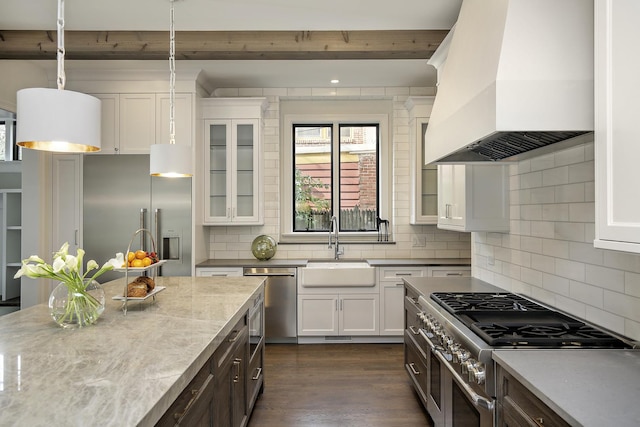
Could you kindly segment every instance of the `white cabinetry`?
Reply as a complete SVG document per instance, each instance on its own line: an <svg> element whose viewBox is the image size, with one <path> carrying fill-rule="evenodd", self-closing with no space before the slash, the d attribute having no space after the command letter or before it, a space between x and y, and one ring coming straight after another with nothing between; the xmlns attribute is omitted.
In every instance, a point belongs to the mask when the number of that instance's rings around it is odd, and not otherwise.
<svg viewBox="0 0 640 427"><path fill-rule="evenodd" d="M52 177L51 181L52 209L51 215L52 223L52 252L58 251L65 242L69 243L69 253L76 253L82 244L82 173L83 162L81 154L52 154Z"/></svg>
<svg viewBox="0 0 640 427"><path fill-rule="evenodd" d="M637 24L637 18L640 14L640 3L636 0L595 0L595 195L595 247L640 253L640 201L635 183L640 180L640 169L637 162L640 157L639 131L636 106L640 91L636 78L640 73L640 62L636 56L631 54L637 47L637 42L640 37L640 28Z"/></svg>
<svg viewBox="0 0 640 427"><path fill-rule="evenodd" d="M236 277L243 276L243 267L201 267L196 269L196 276L207 277Z"/></svg>
<svg viewBox="0 0 640 427"><path fill-rule="evenodd" d="M379 335L378 314L379 294L353 294L329 293L326 294L298 295L298 336L355 335ZM349 289L344 289L347 293Z"/></svg>
<svg viewBox="0 0 640 427"><path fill-rule="evenodd" d="M20 279L13 279L14 275L19 269L21 265L21 230L22 194L20 189L0 189L0 268L1 278L0 299L4 301L15 298L20 296Z"/></svg>
<svg viewBox="0 0 640 427"><path fill-rule="evenodd" d="M438 165L438 228L459 231L488 231L505 232L509 230L509 188L508 165L468 165Z"/></svg>
<svg viewBox="0 0 640 427"><path fill-rule="evenodd" d="M265 98L227 98L223 99L202 99L202 111L204 119L204 135L205 139L203 156L205 174L204 183L203 224L208 225L262 225L264 221L263 208L264 204L262 187L263 179L262 118L266 103Z"/></svg>
<svg viewBox="0 0 640 427"><path fill-rule="evenodd" d="M471 276L471 266L433 266L428 268L428 277L467 277Z"/></svg>
<svg viewBox="0 0 640 427"><path fill-rule="evenodd" d="M414 277L423 277L427 275L428 267L378 267L378 278L380 289L380 335L402 336L404 332L404 283L403 278Z"/></svg>
<svg viewBox="0 0 640 427"><path fill-rule="evenodd" d="M409 112L410 173L411 195L411 201L410 224L436 224L438 220L437 175L437 167L433 165L425 165L423 151L425 143L424 137L434 100L433 96L425 96L421 97L411 97L406 101L405 105Z"/></svg>
<svg viewBox="0 0 640 427"><path fill-rule="evenodd" d="M102 132L101 151L95 154L148 154L150 145L156 143L169 143L169 93L121 93L119 94L93 94L102 101ZM191 145L193 131L192 94L186 93L176 93L175 98L175 120L176 144Z"/></svg>

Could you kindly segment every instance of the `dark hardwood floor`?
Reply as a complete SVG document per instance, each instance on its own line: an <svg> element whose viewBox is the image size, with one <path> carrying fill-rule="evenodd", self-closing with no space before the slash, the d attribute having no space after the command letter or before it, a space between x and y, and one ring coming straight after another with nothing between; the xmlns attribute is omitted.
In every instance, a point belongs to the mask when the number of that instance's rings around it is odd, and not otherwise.
<svg viewBox="0 0 640 427"><path fill-rule="evenodd" d="M431 426L428 416L419 401L403 366L403 344L267 344L265 352L265 386L263 394L259 397L247 427L277 426L282 427L379 426L402 427Z"/></svg>

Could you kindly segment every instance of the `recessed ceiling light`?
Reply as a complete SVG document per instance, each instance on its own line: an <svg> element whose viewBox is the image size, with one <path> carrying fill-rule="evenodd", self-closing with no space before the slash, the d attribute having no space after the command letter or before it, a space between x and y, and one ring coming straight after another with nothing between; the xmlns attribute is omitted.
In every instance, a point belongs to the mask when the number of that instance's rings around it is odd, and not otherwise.
<svg viewBox="0 0 640 427"><path fill-rule="evenodd" d="M337 79L333 79L330 81L332 84L336 84L339 83L339 80Z"/></svg>

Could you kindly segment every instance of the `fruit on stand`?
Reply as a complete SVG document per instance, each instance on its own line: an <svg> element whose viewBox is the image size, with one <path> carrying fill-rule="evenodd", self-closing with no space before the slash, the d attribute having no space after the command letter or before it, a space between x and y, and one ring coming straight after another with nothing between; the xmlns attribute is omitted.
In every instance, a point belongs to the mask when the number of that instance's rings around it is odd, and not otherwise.
<svg viewBox="0 0 640 427"><path fill-rule="evenodd" d="M134 252L128 252L127 259L128 267L134 267L136 268L147 267L160 261L156 253L157 252L149 252L141 250L138 250ZM124 264L123 267L127 267Z"/></svg>

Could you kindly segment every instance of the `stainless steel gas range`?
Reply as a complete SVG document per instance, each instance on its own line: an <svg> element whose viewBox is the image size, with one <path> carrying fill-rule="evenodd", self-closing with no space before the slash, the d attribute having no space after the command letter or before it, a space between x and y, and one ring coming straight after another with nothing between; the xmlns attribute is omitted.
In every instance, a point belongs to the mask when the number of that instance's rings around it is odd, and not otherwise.
<svg viewBox="0 0 640 427"><path fill-rule="evenodd" d="M496 400L495 367L491 356L494 349L544 348L548 349L577 348L631 348L633 343L525 297L505 291L473 278L406 279L405 316L405 367L422 401L436 426L466 426L493 427L496 422Z"/></svg>

